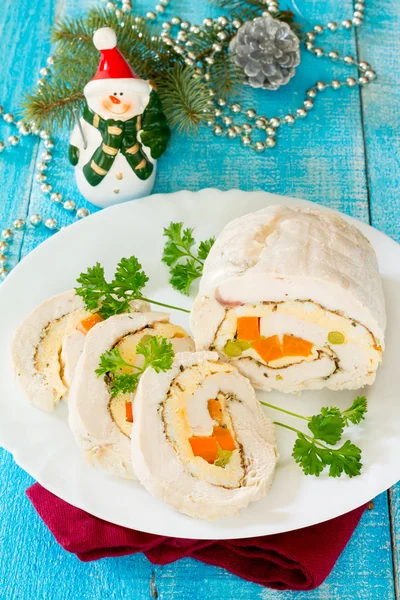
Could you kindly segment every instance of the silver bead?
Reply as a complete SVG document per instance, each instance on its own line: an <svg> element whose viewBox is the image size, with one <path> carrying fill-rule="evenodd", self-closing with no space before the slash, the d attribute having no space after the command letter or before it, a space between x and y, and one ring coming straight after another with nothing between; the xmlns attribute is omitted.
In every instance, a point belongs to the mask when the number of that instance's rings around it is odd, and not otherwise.
<svg viewBox="0 0 400 600"><path fill-rule="evenodd" d="M255 122L255 126L259 129L263 129L265 126L265 120L261 118L257 118Z"/></svg>
<svg viewBox="0 0 400 600"><path fill-rule="evenodd" d="M228 19L225 16L221 16L217 18L217 22L220 26L224 27L229 23Z"/></svg>
<svg viewBox="0 0 400 600"><path fill-rule="evenodd" d="M337 22L332 21L327 24L328 29L333 32L337 30L338 26Z"/></svg>
<svg viewBox="0 0 400 600"><path fill-rule="evenodd" d="M165 6L167 6L169 4L169 0L160 0L160 3L164 5Z"/></svg>
<svg viewBox="0 0 400 600"><path fill-rule="evenodd" d="M120 18L122 16L122 12L121 10L117 8L115 11L115 14L117 18Z"/></svg>
<svg viewBox="0 0 400 600"><path fill-rule="evenodd" d="M353 24L354 22L354 18L358 18L358 19L362 20L364 16L363 12L358 10L355 10L353 14Z"/></svg>
<svg viewBox="0 0 400 600"><path fill-rule="evenodd" d="M234 125L233 128L238 135L242 133L243 129L242 131L242 126L238 125Z"/></svg>
<svg viewBox="0 0 400 600"><path fill-rule="evenodd" d="M311 41L307 41L305 45L307 50L313 50L314 47L314 43Z"/></svg>
<svg viewBox="0 0 400 600"><path fill-rule="evenodd" d="M32 224L35 228L36 227L40 225L42 221L42 217L38 214L35 214L31 215L29 221L30 219L31 226Z"/></svg>
<svg viewBox="0 0 400 600"><path fill-rule="evenodd" d="M114 9L116 5L115 4L115 3L110 1L106 3L106 8L110 10Z"/></svg>
<svg viewBox="0 0 400 600"><path fill-rule="evenodd" d="M339 80L335 79L331 81L331 87L335 90L339 89L341 86L341 82Z"/></svg>
<svg viewBox="0 0 400 600"><path fill-rule="evenodd" d="M227 136L229 139L233 139L237 137L237 133L234 128L230 127L227 130Z"/></svg>
<svg viewBox="0 0 400 600"><path fill-rule="evenodd" d="M234 104L232 104L230 108L233 113L240 113L241 109L241 108L240 104L236 103Z"/></svg>
<svg viewBox="0 0 400 600"><path fill-rule="evenodd" d="M47 77L50 73L50 70L46 67L44 67L39 70L39 74L43 77Z"/></svg>
<svg viewBox="0 0 400 600"><path fill-rule="evenodd" d="M223 130L222 126L218 125L215 125L213 129L213 134L216 136L222 136L224 134L224 130Z"/></svg>
<svg viewBox="0 0 400 600"><path fill-rule="evenodd" d="M324 31L324 27L322 25L318 24L314 26L314 31L319 34L323 32Z"/></svg>
<svg viewBox="0 0 400 600"><path fill-rule="evenodd" d="M13 233L12 229L8 228L2 231L2 236L4 240L8 240L12 238L13 237Z"/></svg>
<svg viewBox="0 0 400 600"><path fill-rule="evenodd" d="M249 136L245 135L241 138L241 144L246 147L247 147L251 145L251 138Z"/></svg>
<svg viewBox="0 0 400 600"><path fill-rule="evenodd" d="M315 98L317 95L317 90L314 88L310 88L312 89L307 90L306 95L310 98Z"/></svg>
<svg viewBox="0 0 400 600"><path fill-rule="evenodd" d="M240 28L242 24L240 20L238 19L234 19L232 22L232 24L235 29L239 29Z"/></svg>
<svg viewBox="0 0 400 600"><path fill-rule="evenodd" d="M47 149L52 149L54 147L54 143L52 139L49 138L44 141L44 147Z"/></svg>
<svg viewBox="0 0 400 600"><path fill-rule="evenodd" d="M339 57L339 53L336 51L330 51L328 55L332 60L337 60Z"/></svg>
<svg viewBox="0 0 400 600"><path fill-rule="evenodd" d="M376 78L376 74L374 70L370 69L369 68L366 72L365 70L365 76L370 80L374 80Z"/></svg>
<svg viewBox="0 0 400 600"><path fill-rule="evenodd" d="M273 117L269 120L269 124L274 128L278 128L280 125L280 120L278 118L274 117Z"/></svg>
<svg viewBox="0 0 400 600"><path fill-rule="evenodd" d="M38 183L42 183L46 181L47 178L45 174L41 173L38 173L36 176L36 180Z"/></svg>
<svg viewBox="0 0 400 600"><path fill-rule="evenodd" d="M184 48L180 47L182 46L175 45L173 49L174 49L175 53L177 53L179 55L183 55L185 52ZM208 57L209 58L208 56L206 59L206 61Z"/></svg>
<svg viewBox="0 0 400 600"><path fill-rule="evenodd" d="M349 87L355 87L357 84L357 80L352 77L348 77L346 80L346 85Z"/></svg>
<svg viewBox="0 0 400 600"><path fill-rule="evenodd" d="M165 22L162 23L162 29L168 31L171 29L172 25L170 22L165 21Z"/></svg>
<svg viewBox="0 0 400 600"><path fill-rule="evenodd" d="M3 254L0 254L0 265L3 266L6 264L7 260L7 256Z"/></svg>
<svg viewBox="0 0 400 600"><path fill-rule="evenodd" d="M214 114L217 118L218 117L222 116L223 112L221 109L217 108L214 110Z"/></svg>
<svg viewBox="0 0 400 600"><path fill-rule="evenodd" d="M183 42L185 42L187 39L187 35L185 31L179 31L177 35L177 40Z"/></svg>
<svg viewBox="0 0 400 600"><path fill-rule="evenodd" d="M250 133L253 129L252 125L249 123L244 123L242 126L242 130L246 133Z"/></svg>
<svg viewBox="0 0 400 600"><path fill-rule="evenodd" d="M185 62L185 64L189 66L193 66L195 63L196 62L192 59L188 58L186 58L184 62Z"/></svg>
<svg viewBox="0 0 400 600"><path fill-rule="evenodd" d="M20 139L18 136L12 135L10 137L9 135L8 141L12 146L16 146L19 143Z"/></svg>
<svg viewBox="0 0 400 600"><path fill-rule="evenodd" d="M369 83L369 81L366 77L362 76L360 77L359 77L358 81L360 85L365 85Z"/></svg>
<svg viewBox="0 0 400 600"><path fill-rule="evenodd" d="M206 121L207 126L211 127L214 126L215 122L213 119L210 119Z"/></svg>
<svg viewBox="0 0 400 600"><path fill-rule="evenodd" d="M303 118L307 116L307 111L303 108L298 108L296 112L298 117Z"/></svg>
<svg viewBox="0 0 400 600"><path fill-rule="evenodd" d="M307 39L311 41L314 41L316 36L314 32L307 32L306 35Z"/></svg>
<svg viewBox="0 0 400 600"><path fill-rule="evenodd" d="M152 11L148 11L146 14L146 18L149 20L155 20L156 18L156 13L155 13Z"/></svg>
<svg viewBox="0 0 400 600"><path fill-rule="evenodd" d="M190 28L190 32L196 34L198 34L200 31L200 27L197 25L192 25Z"/></svg>
<svg viewBox="0 0 400 600"><path fill-rule="evenodd" d="M0 153L4 151L6 147L4 143L5 142L0 141Z"/></svg>
<svg viewBox="0 0 400 600"><path fill-rule="evenodd" d="M276 145L276 141L275 138L271 137L267 137L266 140L265 145L270 148L274 147Z"/></svg>
<svg viewBox="0 0 400 600"><path fill-rule="evenodd" d="M4 115L3 113L3 118L6 123L12 123L14 120L14 116L10 113L5 113Z"/></svg>
<svg viewBox="0 0 400 600"><path fill-rule="evenodd" d="M194 61L197 60L197 57L195 53L190 51L189 51L187 55L188 57L189 58Z"/></svg>
<svg viewBox="0 0 400 600"><path fill-rule="evenodd" d="M0 241L0 251L2 252L6 251L6 250L8 246L7 242L5 241Z"/></svg>
<svg viewBox="0 0 400 600"><path fill-rule="evenodd" d="M289 114L284 117L284 122L291 125L295 123L295 119L294 115L290 114Z"/></svg>
<svg viewBox="0 0 400 600"><path fill-rule="evenodd" d="M38 87L40 87L44 85L45 83L45 79L39 78L41 79L36 80L38 81L36 82Z"/></svg>
<svg viewBox="0 0 400 600"><path fill-rule="evenodd" d="M21 127L20 127L19 131L21 135L26 136L31 134L30 130L23 126Z"/></svg>
<svg viewBox="0 0 400 600"><path fill-rule="evenodd" d="M364 11L365 8L364 3L358 2L357 2L354 7L355 10L358 11Z"/></svg>
<svg viewBox="0 0 400 600"><path fill-rule="evenodd" d="M223 121L224 125L228 126L232 125L233 120L232 119L230 116L225 116L222 119L222 123Z"/></svg>
<svg viewBox="0 0 400 600"><path fill-rule="evenodd" d="M267 126L265 130L267 135L273 137L276 135L276 129L273 129L275 128L269 126L268 128Z"/></svg>
<svg viewBox="0 0 400 600"><path fill-rule="evenodd" d="M360 70L365 71L369 69L370 68L370 64L369 63L365 61L361 61L358 65L358 68L359 66Z"/></svg>
<svg viewBox="0 0 400 600"><path fill-rule="evenodd" d="M250 119L254 119L256 116L256 111L252 109L247 109L245 113L246 117Z"/></svg>
<svg viewBox="0 0 400 600"><path fill-rule="evenodd" d="M51 161L53 157L51 152L47 151L44 151L41 155L42 160L46 162L50 162Z"/></svg>
<svg viewBox="0 0 400 600"><path fill-rule="evenodd" d="M52 65L53 65L55 61L55 57L52 55L51 55L47 58L46 63L51 66Z"/></svg>
<svg viewBox="0 0 400 600"><path fill-rule="evenodd" d="M256 152L263 152L265 149L265 144L263 142L259 141L257 141L254 145L253 147Z"/></svg>
<svg viewBox="0 0 400 600"><path fill-rule="evenodd" d="M322 57L324 54L324 52L322 48L317 47L317 48L314 49L314 52L315 56L320 57Z"/></svg>
<svg viewBox="0 0 400 600"><path fill-rule="evenodd" d="M362 19L357 17L354 17L352 20L352 22L355 27L359 27L362 23Z"/></svg>
<svg viewBox="0 0 400 600"><path fill-rule="evenodd" d="M209 65L213 65L215 63L215 59L211 56L207 56L205 59L205 62Z"/></svg>
<svg viewBox="0 0 400 600"><path fill-rule="evenodd" d="M44 171L48 169L48 166L46 162L42 161L40 161L37 165L36 169L40 172Z"/></svg>
<svg viewBox="0 0 400 600"><path fill-rule="evenodd" d="M51 192L52 188L52 185L48 183L43 183L41 186L41 191L46 194Z"/></svg>
<svg viewBox="0 0 400 600"><path fill-rule="evenodd" d="M0 268L0 278L4 280L6 278L8 270L7 272L7 269L5 267L1 267L3 268Z"/></svg>
<svg viewBox="0 0 400 600"><path fill-rule="evenodd" d="M76 203L72 200L68 200L64 202L63 207L65 210L70 211L74 211L76 208Z"/></svg>
<svg viewBox="0 0 400 600"><path fill-rule="evenodd" d="M188 30L190 27L190 23L187 21L182 21L180 25L181 29L184 30Z"/></svg>
<svg viewBox="0 0 400 600"><path fill-rule="evenodd" d="M312 100L308 99L303 102L304 106L307 111L312 109L314 106L314 102Z"/></svg>
<svg viewBox="0 0 400 600"><path fill-rule="evenodd" d="M47 218L44 223L47 229L53 230L57 229L58 225L56 219L52 218Z"/></svg>
<svg viewBox="0 0 400 600"><path fill-rule="evenodd" d="M346 29L351 29L352 25L352 22L349 20L343 20L342 22L342 26Z"/></svg>
<svg viewBox="0 0 400 600"><path fill-rule="evenodd" d="M222 106L226 106L226 100L224 98L220 98L216 100L218 105L224 107Z"/></svg>
<svg viewBox="0 0 400 600"><path fill-rule="evenodd" d="M31 133L34 135L39 135L40 129L33 121L30 125Z"/></svg>
<svg viewBox="0 0 400 600"><path fill-rule="evenodd" d="M163 5L159 4L158 3L155 7L155 10L160 13L166 12L165 11L165 7Z"/></svg>
<svg viewBox="0 0 400 600"><path fill-rule="evenodd" d="M20 230L24 228L26 224L26 221L22 219L16 219L13 223L14 228L18 230Z"/></svg>
<svg viewBox="0 0 400 600"><path fill-rule="evenodd" d="M222 51L222 47L221 45L217 43L213 43L212 47L215 53L218 53Z"/></svg>
<svg viewBox="0 0 400 600"><path fill-rule="evenodd" d="M84 218L88 216L89 216L90 212L87 208L79 208L76 213L77 218L80 219Z"/></svg>
<svg viewBox="0 0 400 600"><path fill-rule="evenodd" d="M55 203L60 203L62 200L62 194L60 193L53 192L50 197L50 200Z"/></svg>
<svg viewBox="0 0 400 600"><path fill-rule="evenodd" d="M228 36L226 32L222 31L221 31L217 33L217 37L220 41L224 41L226 40Z"/></svg>
<svg viewBox="0 0 400 600"><path fill-rule="evenodd" d="M316 84L318 91L322 91L326 89L326 83L322 81L318 81Z"/></svg>
<svg viewBox="0 0 400 600"><path fill-rule="evenodd" d="M203 21L203 24L204 26L209 28L213 26L213 19L209 18L205 18Z"/></svg>
<svg viewBox="0 0 400 600"><path fill-rule="evenodd" d="M355 60L353 56L349 55L348 55L344 57L344 62L348 64L354 64L355 62Z"/></svg>
<svg viewBox="0 0 400 600"><path fill-rule="evenodd" d="M174 25L180 25L181 21L182 21L180 17L176 16L173 16L171 19L171 23Z"/></svg>

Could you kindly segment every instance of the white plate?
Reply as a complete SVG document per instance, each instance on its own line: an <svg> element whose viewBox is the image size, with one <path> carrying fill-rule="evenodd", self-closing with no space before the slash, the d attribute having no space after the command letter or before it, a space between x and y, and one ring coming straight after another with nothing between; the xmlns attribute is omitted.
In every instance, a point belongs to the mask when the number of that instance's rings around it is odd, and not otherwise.
<svg viewBox="0 0 400 600"><path fill-rule="evenodd" d="M400 366L399 338L400 324L400 246L380 232L349 217L371 241L377 253L385 290L389 326L384 361L374 386L365 390L369 401L369 412L364 424L349 431L352 440L362 448L364 466L362 475L353 479L304 476L290 456L295 434L277 428L280 459L271 493L264 500L251 504L239 517L210 522L196 520L176 512L149 495L139 484L111 477L85 464L68 428L66 407L62 403L53 414L45 414L30 405L15 386L10 360L10 345L15 329L24 316L48 297L74 287L76 276L99 260L110 275L121 256L137 255L151 279L146 292L149 297L189 308L192 301L169 288L167 268L160 261L164 241L161 230L172 221L179 221L196 228L195 235L198 240L217 234L226 223L235 217L275 203L301 205L301 201L261 192L220 191L208 189L195 193L185 191L168 195L158 195L107 209L69 227L38 247L17 266L0 288L0 443L12 453L17 463L50 491L72 504L108 521L147 532L187 538L224 539L266 535L305 527L334 517L356 508L397 482L400 477L400 404L398 395ZM263 394L271 402L307 415L315 414L322 405L348 406L355 396L355 392L332 392L323 390L295 396L277 393ZM188 327L187 315L174 311L173 321ZM269 411L274 419L277 412Z"/></svg>

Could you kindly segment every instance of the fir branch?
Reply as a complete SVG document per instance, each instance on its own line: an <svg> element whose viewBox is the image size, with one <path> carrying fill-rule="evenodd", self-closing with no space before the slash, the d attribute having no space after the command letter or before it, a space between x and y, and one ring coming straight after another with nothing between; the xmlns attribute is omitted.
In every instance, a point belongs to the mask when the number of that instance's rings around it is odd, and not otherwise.
<svg viewBox="0 0 400 600"><path fill-rule="evenodd" d="M220 55L216 55L215 63L209 68L210 80L211 85L218 96L225 97L239 92L243 83L243 74L242 69L231 60L228 54L224 54Z"/></svg>
<svg viewBox="0 0 400 600"><path fill-rule="evenodd" d="M83 107L84 101L83 88L79 82L70 87L60 81L55 82L54 79L49 85L47 81L37 92L33 93L27 94L21 104L24 119L29 122L33 120L38 128L47 130L51 133L65 124L71 128L74 123L73 109L77 109L80 111Z"/></svg>
<svg viewBox="0 0 400 600"><path fill-rule="evenodd" d="M209 105L210 97L208 87L198 78L193 77L195 73L193 68L188 66L177 65L169 72L164 74L162 78L156 80L158 87L158 92L160 96L165 114L169 123L172 127L176 127L179 132L189 132L197 127L201 121L205 121L211 118L210 103Z"/></svg>

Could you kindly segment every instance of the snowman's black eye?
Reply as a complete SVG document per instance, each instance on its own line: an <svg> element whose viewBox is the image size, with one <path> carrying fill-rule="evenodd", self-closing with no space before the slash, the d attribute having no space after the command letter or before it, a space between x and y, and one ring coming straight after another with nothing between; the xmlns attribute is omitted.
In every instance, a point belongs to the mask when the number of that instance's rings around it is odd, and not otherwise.
<svg viewBox="0 0 400 600"><path fill-rule="evenodd" d="M124 95L122 94L124 93L120 93L120 96Z"/></svg>
<svg viewBox="0 0 400 600"><path fill-rule="evenodd" d="M117 96L117 93L115 91L113 95L116 96Z"/></svg>

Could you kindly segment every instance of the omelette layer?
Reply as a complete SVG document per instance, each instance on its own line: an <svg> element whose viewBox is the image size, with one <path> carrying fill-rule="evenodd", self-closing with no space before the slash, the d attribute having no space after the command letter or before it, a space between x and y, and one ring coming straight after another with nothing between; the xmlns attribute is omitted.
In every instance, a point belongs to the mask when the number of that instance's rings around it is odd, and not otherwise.
<svg viewBox="0 0 400 600"><path fill-rule="evenodd" d="M122 357L127 363L140 367L144 358L136 353L137 344L147 336L159 336L170 339L175 351L188 350L193 349L193 342L186 332L179 326L169 323L169 315L165 313L145 312L119 315L114 316L97 325L87 335L84 349L77 367L69 401L69 423L76 440L83 451L85 459L94 466L125 478L135 478L131 462L130 439L132 424L135 418L135 394L120 394L113 398L110 389L113 375L109 374L99 377L95 372L99 365L101 355L117 346ZM130 373L133 369L129 367L122 367L119 373Z"/></svg>
<svg viewBox="0 0 400 600"><path fill-rule="evenodd" d="M219 361L216 352L178 353L170 371L158 374L148 368L140 380L135 402L135 419L132 431L132 459L134 471L144 487L155 496L179 511L197 518L212 519L235 515L250 503L266 495L272 483L277 457L273 425L261 409L251 385L233 366Z"/></svg>
<svg viewBox="0 0 400 600"><path fill-rule="evenodd" d="M373 383L382 357L386 320L383 290L375 253L369 242L358 229L334 213L312 208L277 205L237 218L226 226L217 239L205 262L199 293L194 303L191 315L191 326L197 350L216 350L223 359L231 362L259 388L266 390L277 389L284 392L296 392L305 389L356 389Z"/></svg>

